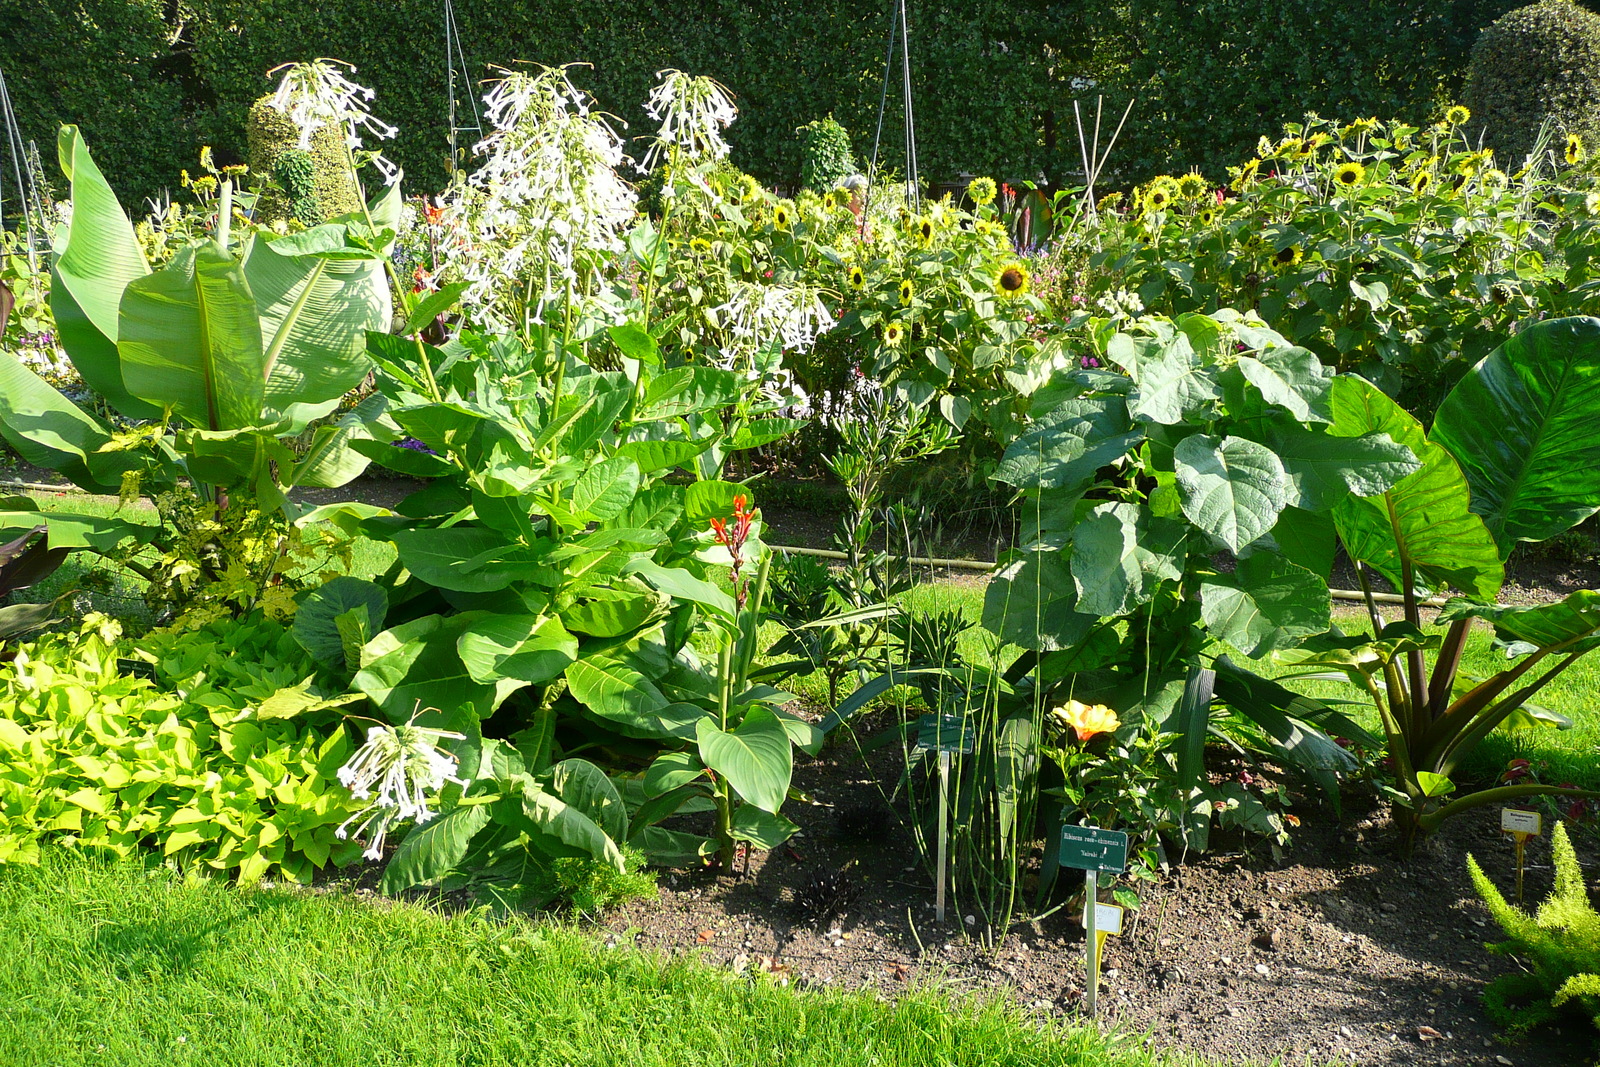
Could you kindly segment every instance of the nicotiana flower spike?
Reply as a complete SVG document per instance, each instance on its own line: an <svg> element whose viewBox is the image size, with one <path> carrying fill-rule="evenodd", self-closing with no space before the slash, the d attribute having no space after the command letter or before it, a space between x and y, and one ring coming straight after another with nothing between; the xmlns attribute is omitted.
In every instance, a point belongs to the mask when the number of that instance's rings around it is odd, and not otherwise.
<svg viewBox="0 0 1600 1067"><path fill-rule="evenodd" d="M441 741L465 739L461 733L416 726L415 721L424 712L419 702L409 722L397 726L375 725L369 729L365 743L337 773L338 779L356 799L371 802L336 829L337 838L362 837L371 831L370 845L362 854L369 859L381 859L387 833L393 822L409 819L420 825L436 816L427 805L429 793L435 794L451 781L466 788L470 780L456 776L458 758L440 747ZM353 832L348 828L359 820L359 824Z"/></svg>

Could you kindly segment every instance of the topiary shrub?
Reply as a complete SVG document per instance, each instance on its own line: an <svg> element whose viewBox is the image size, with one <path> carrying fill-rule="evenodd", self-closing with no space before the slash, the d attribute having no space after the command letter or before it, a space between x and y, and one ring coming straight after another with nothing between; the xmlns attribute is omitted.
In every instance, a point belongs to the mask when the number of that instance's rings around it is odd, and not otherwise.
<svg viewBox="0 0 1600 1067"><path fill-rule="evenodd" d="M848 133L830 114L826 119L817 120L799 128L802 144L801 180L804 189L820 193L831 191L844 179L857 171Z"/></svg>
<svg viewBox="0 0 1600 1067"><path fill-rule="evenodd" d="M349 173L345 147L333 126L319 127L312 136L309 153L298 148L298 130L285 114L270 105L271 95L259 98L251 108L248 121L249 165L252 174L271 174L282 191L274 190L264 195L258 205L258 219L266 224L294 218L309 226L363 208Z"/></svg>
<svg viewBox="0 0 1600 1067"><path fill-rule="evenodd" d="M1534 147L1542 123L1551 121L1557 134L1576 134L1590 145L1600 138L1600 17L1568 0L1545 0L1506 14L1483 30L1472 52L1465 101L1483 138L1509 170L1519 167Z"/></svg>

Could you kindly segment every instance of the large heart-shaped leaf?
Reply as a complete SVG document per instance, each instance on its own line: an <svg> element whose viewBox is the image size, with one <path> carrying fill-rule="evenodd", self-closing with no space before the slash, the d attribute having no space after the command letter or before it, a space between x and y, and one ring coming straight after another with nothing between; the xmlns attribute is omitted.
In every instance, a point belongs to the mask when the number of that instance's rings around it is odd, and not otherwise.
<svg viewBox="0 0 1600 1067"><path fill-rule="evenodd" d="M1073 533L1072 575L1078 590L1077 611L1100 616L1119 616L1150 599L1161 581L1181 579L1184 563L1183 545L1188 530L1182 522L1153 517L1141 506L1123 503L1107 503L1095 507Z"/></svg>
<svg viewBox="0 0 1600 1067"><path fill-rule="evenodd" d="M562 624L560 618L534 615L512 615L492 614L477 620L464 630L458 642L458 651L468 672L478 682L491 683L501 678L512 678L531 684L544 684L560 676L578 657L579 642Z"/></svg>
<svg viewBox="0 0 1600 1067"><path fill-rule="evenodd" d="M1236 367L1268 404L1284 408L1300 421L1321 422L1331 421L1329 393L1332 374L1314 353L1299 347L1276 347L1248 356L1240 355Z"/></svg>
<svg viewBox="0 0 1600 1067"><path fill-rule="evenodd" d="M1200 589L1202 616L1212 636L1227 642L1253 658L1297 644L1303 638L1326 632L1331 624L1328 585L1319 576L1275 553L1255 552L1241 560L1233 574L1219 575L1202 582Z"/></svg>
<svg viewBox="0 0 1600 1067"><path fill-rule="evenodd" d="M1280 459L1266 446L1242 438L1193 435L1180 442L1174 451L1180 506L1190 521L1235 552L1270 530L1284 507L1292 502L1295 494Z"/></svg>
<svg viewBox="0 0 1600 1067"><path fill-rule="evenodd" d="M1127 369L1139 388L1128 404L1129 412L1135 420L1174 425L1183 421L1188 414L1199 410L1220 396L1214 370L1203 363L1186 333L1177 332L1158 348L1144 347L1135 364Z"/></svg>
<svg viewBox="0 0 1600 1067"><path fill-rule="evenodd" d="M191 255L179 256L162 271L131 281L122 297L118 343L123 379L131 395L168 408L191 426L208 431L232 430L257 425L261 420L266 365L259 322L249 286L237 262L208 244L196 247Z"/></svg>
<svg viewBox="0 0 1600 1067"><path fill-rule="evenodd" d="M993 478L1019 488L1039 488L1072 491L1091 482L1097 470L1127 455L1144 437L1144 430L1134 427L1129 419L1124 398L1117 396L1098 396L1069 399L1044 414L1033 426L1009 446Z"/></svg>
<svg viewBox="0 0 1600 1067"><path fill-rule="evenodd" d="M1572 527L1600 508L1600 351L1600 319L1585 317L1549 320L1532 325L1505 342L1463 377L1438 410L1430 438L1448 449L1460 465L1471 488L1471 509L1482 518L1504 555L1518 540L1541 541Z"/></svg>
<svg viewBox="0 0 1600 1067"><path fill-rule="evenodd" d="M1027 649L1053 651L1070 647L1085 636L1099 618L1076 610L1078 591L1064 554L1055 552L1030 552L1021 554L995 571L986 590L983 613L983 625L1006 641Z"/></svg>
<svg viewBox="0 0 1600 1067"><path fill-rule="evenodd" d="M1503 567L1498 549L1483 520L1469 510L1470 490L1461 469L1446 448L1427 440L1419 423L1368 381L1343 375L1334 383L1334 435L1357 438L1377 431L1406 446L1421 462L1422 466L1377 497L1348 496L1335 507L1334 516L1340 538L1351 558L1372 566L1398 589L1404 589L1408 570L1416 584L1427 586L1448 585L1483 600L1493 600L1503 580Z"/></svg>
<svg viewBox="0 0 1600 1067"><path fill-rule="evenodd" d="M146 419L160 417L160 406L136 399L124 384L118 353L121 301L128 284L150 273L143 251L116 197L93 160L77 126L62 126L58 138L58 158L69 183L73 210L63 243L57 244L50 300L61 342L86 383L128 418Z"/></svg>
<svg viewBox="0 0 1600 1067"><path fill-rule="evenodd" d="M1360 496L1375 496L1383 493L1402 478L1417 471L1421 465L1409 448L1378 431L1357 437L1340 437L1324 431L1291 424L1272 428L1268 437L1271 448L1280 459L1296 491L1298 507L1311 511L1326 511L1350 493Z"/></svg>
<svg viewBox="0 0 1600 1067"><path fill-rule="evenodd" d="M787 731L772 712L762 708L751 708L734 731L724 731L708 717L697 725L697 738L701 759L711 769L726 778L736 793L747 802L767 812L776 813L786 797L792 774L792 747Z"/></svg>

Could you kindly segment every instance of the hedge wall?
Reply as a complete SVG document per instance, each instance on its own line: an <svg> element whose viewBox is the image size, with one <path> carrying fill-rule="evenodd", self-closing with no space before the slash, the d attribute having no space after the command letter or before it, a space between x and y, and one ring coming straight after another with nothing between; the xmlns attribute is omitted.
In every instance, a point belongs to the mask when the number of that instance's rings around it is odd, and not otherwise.
<svg viewBox="0 0 1600 1067"><path fill-rule="evenodd" d="M1106 91L1109 108L1135 95L1135 110L1116 157L1120 179L1200 165L1215 177L1258 137L1308 109L1423 118L1457 90L1476 31L1513 6L1514 0L1015 0L1003 4L911 0L911 23L919 153L923 176L939 179L969 170L1009 178L1065 179L1078 161L1070 100ZM167 185L205 142L225 161L244 157L247 109L270 85L264 73L277 63L321 55L355 62L359 80L378 90L377 113L403 130L389 153L407 168L411 190L438 187L447 169L441 0L0 0L0 52L22 122L50 163L56 123L78 121L123 198L137 200ZM868 155L882 80L889 7L887 0L707 0L669 5L650 0L457 0L456 12L471 70L517 61L593 63L578 79L640 136L652 128L640 108L656 71L669 66L716 76L735 93L743 115L731 133L735 162L771 182L797 183L800 161L797 127L831 112ZM900 106L892 100L886 123L886 158L898 164Z"/></svg>

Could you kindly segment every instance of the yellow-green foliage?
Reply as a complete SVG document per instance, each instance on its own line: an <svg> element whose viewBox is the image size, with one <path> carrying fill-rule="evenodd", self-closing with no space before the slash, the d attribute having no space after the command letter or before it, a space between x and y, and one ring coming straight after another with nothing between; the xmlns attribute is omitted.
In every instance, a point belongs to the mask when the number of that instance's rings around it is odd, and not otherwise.
<svg viewBox="0 0 1600 1067"><path fill-rule="evenodd" d="M1558 1008L1570 1004L1580 1008L1600 1026L1600 917L1587 896L1582 873L1564 826L1558 823L1551 838L1556 880L1551 894L1532 916L1507 902L1469 853L1467 864L1474 885L1491 913L1508 936L1508 941L1488 946L1491 951L1517 956L1532 968L1531 972L1504 976L1491 983L1484 992L1485 1006L1495 1020L1512 1031L1525 1031L1554 1017Z"/></svg>
<svg viewBox="0 0 1600 1067"><path fill-rule="evenodd" d="M346 149L337 131L332 126L322 126L312 134L310 152L312 170L311 181L313 196L321 216L320 220L299 219L309 224L360 210L362 205L349 173ZM270 105L270 95L259 98L249 112L248 131L250 173L264 177L274 174L280 157L284 152L298 148L298 131L286 115ZM259 209L259 221L268 224L294 216L294 205L282 194L263 196Z"/></svg>
<svg viewBox="0 0 1600 1067"><path fill-rule="evenodd" d="M254 880L270 873L307 883L322 865L353 861L361 846L337 839L335 829L361 805L335 779L352 748L347 732L324 712L320 727L295 718L263 718L262 704L281 688L296 686L316 669L285 626L257 615L185 631L159 630L140 639L136 649L154 659L155 682L125 672L118 658L135 656L134 644L119 636L115 622L91 615L78 634L51 634L18 649L14 661L0 669L0 864L38 864L43 841L127 857L150 845L181 862Z"/></svg>

